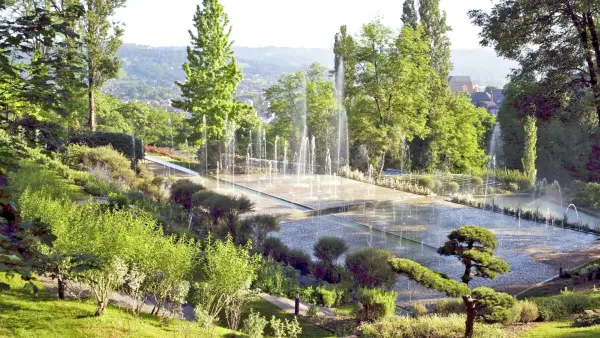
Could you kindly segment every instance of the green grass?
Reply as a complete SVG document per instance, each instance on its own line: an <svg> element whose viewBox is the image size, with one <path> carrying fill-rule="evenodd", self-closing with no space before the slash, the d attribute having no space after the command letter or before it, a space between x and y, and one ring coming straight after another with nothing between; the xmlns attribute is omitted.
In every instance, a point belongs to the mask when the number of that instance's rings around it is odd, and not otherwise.
<svg viewBox="0 0 600 338"><path fill-rule="evenodd" d="M521 336L523 338L595 338L600 337L600 325L588 327L571 327L572 321L558 321L554 322L547 322L541 323L533 329Z"/></svg>
<svg viewBox="0 0 600 338"><path fill-rule="evenodd" d="M349 316L347 317L355 316L356 308L356 304L350 304L346 305L331 309L337 314L343 316Z"/></svg>
<svg viewBox="0 0 600 338"><path fill-rule="evenodd" d="M11 286L11 290L0 292L0 337L162 337L200 337L200 327L195 323L178 320L162 321L159 317L143 314L138 318L134 317L125 310L110 305L103 317L94 317L95 305L92 301L60 300L55 298L39 284L40 291L36 296L23 289L24 284L19 277L8 279L0 276L1 281L8 282ZM215 337L225 337L230 335L232 331L219 327L215 331Z"/></svg>
<svg viewBox="0 0 600 338"><path fill-rule="evenodd" d="M267 300L259 299L261 300L254 301L249 304L248 308L252 308L255 312L259 312L263 316L270 320L273 315L278 318L283 319L292 320L294 316L285 312L278 307L266 301ZM334 334L311 323L304 319L299 318L299 322L302 328L302 332L301 337L310 338L335 337Z"/></svg>

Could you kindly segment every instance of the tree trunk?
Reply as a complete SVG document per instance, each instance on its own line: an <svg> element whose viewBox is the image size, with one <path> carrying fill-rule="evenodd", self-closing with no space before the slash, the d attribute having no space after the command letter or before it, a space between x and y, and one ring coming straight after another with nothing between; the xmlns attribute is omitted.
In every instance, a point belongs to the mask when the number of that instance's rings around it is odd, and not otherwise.
<svg viewBox="0 0 600 338"><path fill-rule="evenodd" d="M463 302L465 305L465 307L467 315L465 325L465 333L464 337L467 338L472 338L473 336L473 332L475 317L475 307L469 296L463 296Z"/></svg>
<svg viewBox="0 0 600 338"><path fill-rule="evenodd" d="M66 281L60 277L58 277L58 295L59 299L65 299L65 293L66 285Z"/></svg>
<svg viewBox="0 0 600 338"><path fill-rule="evenodd" d="M92 132L96 130L95 115L95 101L94 92L91 86L88 90L89 111L89 118L88 123L89 127ZM92 81L90 79L90 86L92 85Z"/></svg>
<svg viewBox="0 0 600 338"><path fill-rule="evenodd" d="M102 316L104 313L107 305L107 301L101 300L103 301L98 302L98 306L97 311L96 310L95 316Z"/></svg>
<svg viewBox="0 0 600 338"><path fill-rule="evenodd" d="M587 20L587 25L590 32L591 37L592 47L594 51L596 64L596 70L600 72L600 43L592 13L588 10L586 14ZM591 81L596 83L596 91L594 94L595 104L599 125L600 127L600 94L598 88L598 82L597 78ZM597 71L590 76L598 76Z"/></svg>

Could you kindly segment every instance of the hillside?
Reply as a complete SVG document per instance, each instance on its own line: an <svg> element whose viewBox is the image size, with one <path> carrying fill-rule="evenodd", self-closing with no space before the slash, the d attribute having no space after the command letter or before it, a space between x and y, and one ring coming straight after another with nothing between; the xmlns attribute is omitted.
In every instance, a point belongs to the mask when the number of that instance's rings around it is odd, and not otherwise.
<svg viewBox="0 0 600 338"><path fill-rule="evenodd" d="M103 90L124 100L142 100L156 106L168 106L168 100L179 96L179 90L173 81L183 81L184 75L181 65L186 61L186 47L151 47L132 44L124 44L118 53L122 60L122 70L120 78L109 82ZM258 48L234 47L235 54L244 74L244 79L238 89L238 95L248 97L257 100L259 91L276 82L281 75L303 69L312 63L318 62L332 69L334 57L331 49L264 47ZM495 84L502 85L506 76L515 63L497 57L494 51L483 49L455 50L451 54L454 66L453 75L470 75L475 83L482 85Z"/></svg>

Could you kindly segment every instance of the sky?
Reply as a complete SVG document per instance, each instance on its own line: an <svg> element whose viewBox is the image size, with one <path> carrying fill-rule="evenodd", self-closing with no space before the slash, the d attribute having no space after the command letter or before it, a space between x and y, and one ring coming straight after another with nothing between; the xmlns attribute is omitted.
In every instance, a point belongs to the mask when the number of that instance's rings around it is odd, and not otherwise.
<svg viewBox="0 0 600 338"><path fill-rule="evenodd" d="M335 34L341 25L347 25L350 33L357 33L362 25L380 16L383 23L395 29L400 29L403 0L221 0L232 26L232 37L235 46L254 47L263 47L267 46L303 48L332 48ZM116 19L125 24L124 42L155 46L186 46L190 41L187 31L192 27L192 19L196 6L202 0L127 0L127 7L117 10ZM454 29L449 34L453 49L464 49L479 48L478 28L472 25L467 16L467 11L471 9L491 9L491 0L440 0L440 6L447 14L447 23Z"/></svg>

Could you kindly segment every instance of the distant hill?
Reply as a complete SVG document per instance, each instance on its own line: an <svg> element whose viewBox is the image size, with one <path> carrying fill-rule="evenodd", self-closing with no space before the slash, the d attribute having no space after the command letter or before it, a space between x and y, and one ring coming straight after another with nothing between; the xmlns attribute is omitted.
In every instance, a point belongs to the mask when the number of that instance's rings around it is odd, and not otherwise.
<svg viewBox="0 0 600 338"><path fill-rule="evenodd" d="M186 47L151 47L125 43L116 54L122 58L122 71L119 79L111 80L103 90L125 100L142 100L155 105L163 106L168 105L168 99L179 97L179 90L173 81L184 81L182 66L186 59ZM276 82L281 75L307 68L311 63L318 62L330 69L333 68L334 55L331 49L266 47L257 48L241 47L234 47L235 54L244 74L244 79L238 89L238 95L256 97L259 91ZM494 50L474 49L472 50L456 50L452 52L452 61L454 65L453 75L470 75L475 83L481 85L502 85L511 67L515 67L516 63L496 57Z"/></svg>

